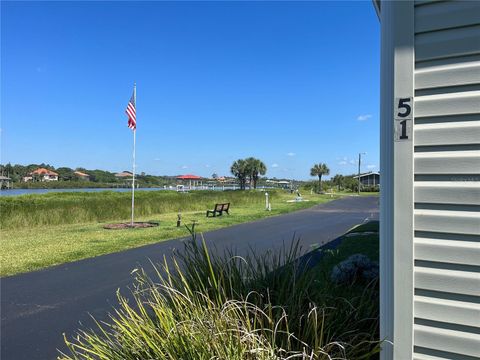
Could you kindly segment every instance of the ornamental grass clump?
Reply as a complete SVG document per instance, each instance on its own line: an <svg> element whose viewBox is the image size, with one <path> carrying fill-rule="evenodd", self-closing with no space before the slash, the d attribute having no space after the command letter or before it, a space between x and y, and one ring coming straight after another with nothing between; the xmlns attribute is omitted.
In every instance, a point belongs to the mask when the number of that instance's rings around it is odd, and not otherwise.
<svg viewBox="0 0 480 360"><path fill-rule="evenodd" d="M252 255L240 257L231 252L219 254L215 249L208 249L203 239L201 243L190 241L181 253L157 266L153 275L149 275L143 270L135 271L135 286L130 300L118 293L119 306L106 322L97 324L98 330L81 330L73 340L65 338L70 354L62 354L61 359L119 359L202 359L249 360L278 359L371 359L377 356L380 346L378 339L378 291L376 282L351 284L340 288L329 281L329 273L317 267L306 267L296 260L301 253L297 243L279 253L271 252L261 256Z"/></svg>

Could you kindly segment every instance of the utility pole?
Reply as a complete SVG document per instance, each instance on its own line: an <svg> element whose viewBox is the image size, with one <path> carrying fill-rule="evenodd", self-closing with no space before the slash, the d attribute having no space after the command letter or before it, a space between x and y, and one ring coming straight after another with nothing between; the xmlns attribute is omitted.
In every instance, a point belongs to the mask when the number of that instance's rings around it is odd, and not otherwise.
<svg viewBox="0 0 480 360"><path fill-rule="evenodd" d="M366 155L366 153L364 151L363 153L359 153L358 164L358 187L357 192L359 196L360 194L360 189L361 183L360 179L361 169L361 155Z"/></svg>

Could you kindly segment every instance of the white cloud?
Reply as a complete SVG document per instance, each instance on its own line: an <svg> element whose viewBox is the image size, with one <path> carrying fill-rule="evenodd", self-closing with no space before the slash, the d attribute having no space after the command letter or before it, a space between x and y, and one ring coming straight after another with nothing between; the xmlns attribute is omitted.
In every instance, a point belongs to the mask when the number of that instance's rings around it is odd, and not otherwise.
<svg viewBox="0 0 480 360"><path fill-rule="evenodd" d="M154 158L154 161L160 161L162 159L158 158Z"/></svg>
<svg viewBox="0 0 480 360"><path fill-rule="evenodd" d="M338 163L340 165L346 165L347 163L347 161L343 160Z"/></svg>
<svg viewBox="0 0 480 360"><path fill-rule="evenodd" d="M210 168L210 165L208 164L205 165L206 168Z"/></svg>
<svg viewBox="0 0 480 360"><path fill-rule="evenodd" d="M285 155L292 157L296 155L296 153L292 152L290 152Z"/></svg>
<svg viewBox="0 0 480 360"><path fill-rule="evenodd" d="M182 169L186 169L189 167L186 165L181 166Z"/></svg>
<svg viewBox="0 0 480 360"><path fill-rule="evenodd" d="M350 161L349 159L349 163L352 165L355 165L356 163L356 161L352 159Z"/></svg>
<svg viewBox="0 0 480 360"><path fill-rule="evenodd" d="M276 168L280 166L276 163L275 163L271 165L272 168Z"/></svg>
<svg viewBox="0 0 480 360"><path fill-rule="evenodd" d="M373 116L370 114L362 114L364 115L359 115L357 118L358 121L365 121L371 118Z"/></svg>
<svg viewBox="0 0 480 360"><path fill-rule="evenodd" d="M375 169L376 167L377 166L373 164L370 164L366 166L368 167L366 168L371 169Z"/></svg>

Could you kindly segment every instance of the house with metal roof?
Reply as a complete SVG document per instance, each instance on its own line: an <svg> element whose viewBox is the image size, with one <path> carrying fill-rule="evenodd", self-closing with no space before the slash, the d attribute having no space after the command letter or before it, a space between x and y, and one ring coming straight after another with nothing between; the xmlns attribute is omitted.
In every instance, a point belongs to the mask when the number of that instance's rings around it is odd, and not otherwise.
<svg viewBox="0 0 480 360"><path fill-rule="evenodd" d="M360 184L363 186L378 186L380 183L380 173L378 172L369 172L363 174L357 175L352 178L356 179L360 179Z"/></svg>

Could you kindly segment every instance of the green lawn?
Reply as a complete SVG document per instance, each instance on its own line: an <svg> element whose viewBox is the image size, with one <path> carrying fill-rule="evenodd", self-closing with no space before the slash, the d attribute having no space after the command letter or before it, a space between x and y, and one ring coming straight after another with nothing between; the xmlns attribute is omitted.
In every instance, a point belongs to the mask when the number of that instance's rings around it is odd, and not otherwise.
<svg viewBox="0 0 480 360"><path fill-rule="evenodd" d="M82 209L81 194L72 195L79 201L77 206L70 198L68 208L59 205L51 211L56 215L51 219L34 213L36 208L32 208L29 202L32 219L28 219L26 210L23 217L17 215L23 211L17 201L10 200L14 205L10 213L12 221L18 224L32 222L34 223L24 226L13 226L2 210L3 224L7 224L0 231L2 245L0 276L6 276L40 269L55 265L124 250L169 239L190 235L185 227L176 228L177 211L170 211L176 205L162 206L166 212L140 216L135 220L142 221L152 220L160 223L159 227L143 229L109 230L102 229L103 224L115 222L109 215L109 221L86 221L77 224L73 222L71 212L77 211L87 219L86 210ZM182 212L183 220L187 224L194 220L198 220L197 232L203 232L306 208L335 199L329 195L305 195L304 198L311 201L298 203L286 203L296 196L285 192L272 193L272 212L265 211L264 198L263 193L243 194L236 192L226 192L221 194L206 194L192 195L192 200L197 196L202 197L202 201L188 206L205 209ZM205 210L212 207L219 196L226 200L233 199L230 215L213 218L205 218ZM50 195L36 195L35 201L41 203L40 209L47 207L49 197L54 203L66 195L57 197ZM70 224L60 225L62 211L65 211L65 218ZM114 219L119 222L129 220L126 216ZM48 221L54 221L53 225L41 225ZM97 217L105 213L98 211ZM141 194L145 199L148 194ZM240 205L233 205L235 200ZM245 197L249 200L239 201ZM86 195L87 199L94 196ZM143 205L139 200L139 206ZM19 202L25 201L26 197Z"/></svg>

